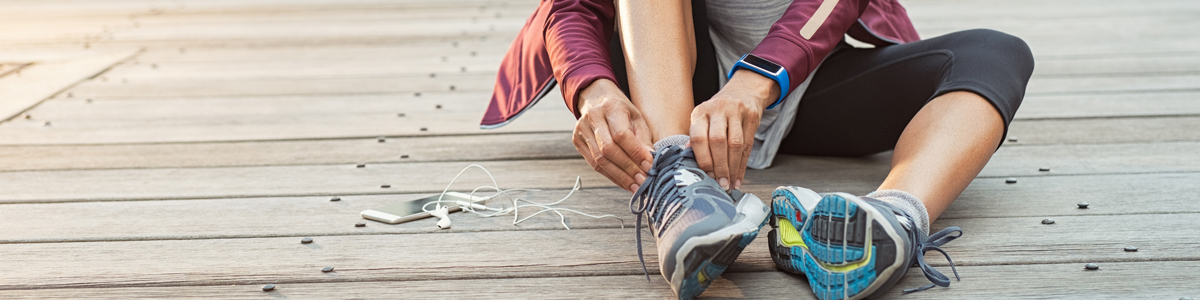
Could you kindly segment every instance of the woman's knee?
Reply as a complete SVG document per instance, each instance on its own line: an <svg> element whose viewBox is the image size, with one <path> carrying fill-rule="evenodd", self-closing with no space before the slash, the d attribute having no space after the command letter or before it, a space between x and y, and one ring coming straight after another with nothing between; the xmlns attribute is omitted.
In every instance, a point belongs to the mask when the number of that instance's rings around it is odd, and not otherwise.
<svg viewBox="0 0 1200 300"><path fill-rule="evenodd" d="M1010 34L990 29L973 29L952 33L946 36L952 36L951 47L963 47L965 51L978 51L987 52L988 57L998 58L1003 65L1016 68L1018 74L1030 75L1034 67L1034 59L1031 49L1023 39Z"/></svg>

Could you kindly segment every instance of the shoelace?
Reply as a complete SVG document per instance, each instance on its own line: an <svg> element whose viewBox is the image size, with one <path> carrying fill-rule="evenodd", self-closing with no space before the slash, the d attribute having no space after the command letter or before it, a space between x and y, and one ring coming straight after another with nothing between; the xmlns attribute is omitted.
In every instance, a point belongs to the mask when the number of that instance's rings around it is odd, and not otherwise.
<svg viewBox="0 0 1200 300"><path fill-rule="evenodd" d="M924 255L927 251L936 251L941 253L947 259L954 274L956 280L961 280L955 266L954 262L944 250L939 247L957 238L962 236L963 233L960 227L954 226L945 228L927 237L921 237L918 231L914 220L909 217L909 223L911 230L908 230L910 239L916 244L911 255L915 255L919 266L925 275L932 283L921 287L906 289L902 291L902 294L907 294L927 290L936 286L947 287L951 284L949 278L942 273L925 262Z"/></svg>
<svg viewBox="0 0 1200 300"><path fill-rule="evenodd" d="M661 221L663 213L668 210L664 207L668 204L678 204L679 201L668 201L678 196L674 177L665 173L676 170L685 158L692 154L690 148L671 146L656 153L652 168L647 172L647 176L643 183L630 199L630 212L636 215L635 230L637 252L646 278L650 281L647 268L644 259L641 241L641 229L636 227L642 225L642 219L645 213L649 213L650 217L648 226L655 227L655 221ZM662 230L654 230L659 233Z"/></svg>

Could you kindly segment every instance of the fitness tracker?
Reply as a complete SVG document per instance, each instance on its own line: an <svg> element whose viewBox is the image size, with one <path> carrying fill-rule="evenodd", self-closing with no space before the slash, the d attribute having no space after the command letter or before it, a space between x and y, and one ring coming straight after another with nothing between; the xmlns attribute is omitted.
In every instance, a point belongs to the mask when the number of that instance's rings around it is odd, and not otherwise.
<svg viewBox="0 0 1200 300"><path fill-rule="evenodd" d="M779 99L766 108L770 109L781 103L784 100L788 93L790 82L786 69L779 65L759 57L752 54L746 54L737 62L729 72L727 77L731 78L738 69L743 68L753 71L768 78L773 79L780 86L780 95Z"/></svg>

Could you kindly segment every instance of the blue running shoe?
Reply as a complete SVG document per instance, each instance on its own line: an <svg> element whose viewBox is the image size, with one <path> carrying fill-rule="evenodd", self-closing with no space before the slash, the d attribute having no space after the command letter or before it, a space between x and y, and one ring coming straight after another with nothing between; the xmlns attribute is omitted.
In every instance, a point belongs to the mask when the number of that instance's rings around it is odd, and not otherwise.
<svg viewBox="0 0 1200 300"><path fill-rule="evenodd" d="M818 194L810 190L798 187L779 187L773 194L771 225L774 230L769 235L769 247L774 262L781 270L806 276L815 295L820 299L861 299L882 294L898 282L912 265L918 265L933 284L903 291L907 293L939 286L949 286L950 279L926 263L923 254L927 251L939 251L946 257L957 279L959 278L953 262L940 246L961 236L963 231L957 227L950 227L926 237L906 213L885 202L867 197L858 197L844 193Z"/></svg>
<svg viewBox="0 0 1200 300"><path fill-rule="evenodd" d="M646 179L633 196L630 203L631 212L637 215L637 224L641 225L643 216L647 218L649 230L656 238L661 273L680 299L693 299L703 292L711 282L721 274L755 238L767 219L768 209L760 199L753 195L739 192L725 193L718 183L698 168L692 150L681 146L669 146L655 153L653 166L649 172ZM645 264L641 247L641 228L636 231L639 258L645 271Z"/></svg>

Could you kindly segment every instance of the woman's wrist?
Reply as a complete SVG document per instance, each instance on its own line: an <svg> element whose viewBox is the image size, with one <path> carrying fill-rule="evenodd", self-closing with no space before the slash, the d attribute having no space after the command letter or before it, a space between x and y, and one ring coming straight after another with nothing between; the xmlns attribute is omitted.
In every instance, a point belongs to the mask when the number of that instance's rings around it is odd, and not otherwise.
<svg viewBox="0 0 1200 300"><path fill-rule="evenodd" d="M575 107L581 115L590 107L589 104L593 104L597 101L612 96L614 93L622 95L624 94L615 83L607 79L602 78L593 81L588 86L581 90L576 100L577 102Z"/></svg>
<svg viewBox="0 0 1200 300"><path fill-rule="evenodd" d="M765 108L776 102L780 96L780 88L776 81L749 70L742 69L736 71L724 88L733 88L742 92L754 98L755 102Z"/></svg>

